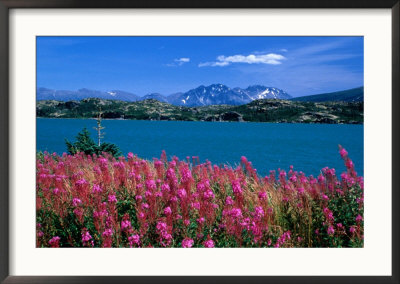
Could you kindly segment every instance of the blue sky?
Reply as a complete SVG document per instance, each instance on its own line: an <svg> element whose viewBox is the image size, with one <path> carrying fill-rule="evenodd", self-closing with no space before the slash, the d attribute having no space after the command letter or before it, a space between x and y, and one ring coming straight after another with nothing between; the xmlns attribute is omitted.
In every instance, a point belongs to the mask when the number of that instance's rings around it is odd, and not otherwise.
<svg viewBox="0 0 400 284"><path fill-rule="evenodd" d="M258 84L282 89L293 96L299 96L330 92L363 86L363 66L364 56L363 37L288 37L283 37L37 37L37 87L64 90L74 90L85 88L105 91L112 90L121 90L131 92L140 96L155 92L167 95L178 92L184 92L202 85L221 83L231 87L240 87L245 88L250 85Z"/></svg>

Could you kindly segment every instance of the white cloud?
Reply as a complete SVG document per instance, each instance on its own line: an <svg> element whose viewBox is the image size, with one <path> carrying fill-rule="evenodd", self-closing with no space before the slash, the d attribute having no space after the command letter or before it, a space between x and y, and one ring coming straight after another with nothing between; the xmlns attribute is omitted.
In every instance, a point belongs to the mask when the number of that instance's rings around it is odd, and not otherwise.
<svg viewBox="0 0 400 284"><path fill-rule="evenodd" d="M240 55L226 56L222 55L217 57L217 61L201 63L197 66L201 67L210 66L214 67L217 66L227 66L233 63L237 63L258 64L264 64L277 65L282 63L281 61L287 58L279 54L270 53L268 54L251 54L246 56L244 55Z"/></svg>
<svg viewBox="0 0 400 284"><path fill-rule="evenodd" d="M174 63L171 63L165 65L172 67L170 66L180 66L186 63L190 62L190 58L183 57L181 58L174 59Z"/></svg>
<svg viewBox="0 0 400 284"><path fill-rule="evenodd" d="M173 60L176 62L182 63L186 63L190 61L190 58L180 58L178 59Z"/></svg>

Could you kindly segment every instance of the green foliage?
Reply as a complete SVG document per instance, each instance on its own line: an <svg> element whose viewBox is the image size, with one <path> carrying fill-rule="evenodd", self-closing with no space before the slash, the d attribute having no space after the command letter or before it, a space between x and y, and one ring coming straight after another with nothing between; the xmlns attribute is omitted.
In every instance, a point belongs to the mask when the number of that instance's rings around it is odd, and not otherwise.
<svg viewBox="0 0 400 284"><path fill-rule="evenodd" d="M121 152L118 146L114 144L105 142L98 146L93 140L90 136L90 134L86 127L76 136L76 142L72 143L65 138L66 147L67 145L67 150L69 154L74 155L80 152L83 152L88 155L92 155L94 154L98 155L104 152L108 153L116 157L121 156Z"/></svg>
<svg viewBox="0 0 400 284"><path fill-rule="evenodd" d="M238 121L238 115L242 117L244 121L255 122L283 122L306 123L363 123L363 101L347 102L309 102L289 100L279 100L271 99L254 101L248 104L236 106L232 105L217 105L197 107L187 107L177 106L155 100L149 100L134 102L126 102L113 100L91 99L85 99L80 101L61 102L53 101L40 101L37 105L37 117L66 118L96 118L98 115L98 107L101 103L104 118L117 119L150 120L170 120L193 121L207 121L210 117L217 121Z"/></svg>

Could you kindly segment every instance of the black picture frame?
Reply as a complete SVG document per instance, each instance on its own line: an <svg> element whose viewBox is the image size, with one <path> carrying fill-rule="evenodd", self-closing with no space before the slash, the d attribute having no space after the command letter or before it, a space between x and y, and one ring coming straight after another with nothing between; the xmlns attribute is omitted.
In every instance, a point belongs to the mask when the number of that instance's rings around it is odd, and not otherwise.
<svg viewBox="0 0 400 284"><path fill-rule="evenodd" d="M399 270L399 206L400 202L399 197L400 184L399 179L399 144L400 107L399 78L399 22L400 0L266 0L239 0L235 1L223 0L216 1L212 0L136 0L132 1L126 0L0 0L0 282L5 283L159 283L245 283L363 283L400 283ZM127 277L113 276L102 277L98 276L9 276L9 167L10 163L9 154L9 135L11 126L9 124L9 49L9 11L14 8L32 9L37 8L253 8L382 8L391 9L392 13L392 276L252 276L243 276L239 277L229 276L140 276ZM380 261L375 259L370 261Z"/></svg>

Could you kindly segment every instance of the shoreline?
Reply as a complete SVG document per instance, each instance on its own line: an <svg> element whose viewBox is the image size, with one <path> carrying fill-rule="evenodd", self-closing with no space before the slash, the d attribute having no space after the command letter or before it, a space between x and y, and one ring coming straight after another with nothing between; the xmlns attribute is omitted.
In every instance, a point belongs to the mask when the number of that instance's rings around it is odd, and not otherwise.
<svg viewBox="0 0 400 284"><path fill-rule="evenodd" d="M329 125L364 125L364 123L331 123L309 122L271 122L249 121L216 121L194 120L144 120L136 119L114 118L102 118L102 120L119 121L150 121L157 122L155 121L164 122L195 122L216 123L261 123L282 124L308 124ZM91 120L95 120L98 118L82 118L78 117L74 118L68 117L69 118L63 117L38 117L37 115L36 119L70 119Z"/></svg>

